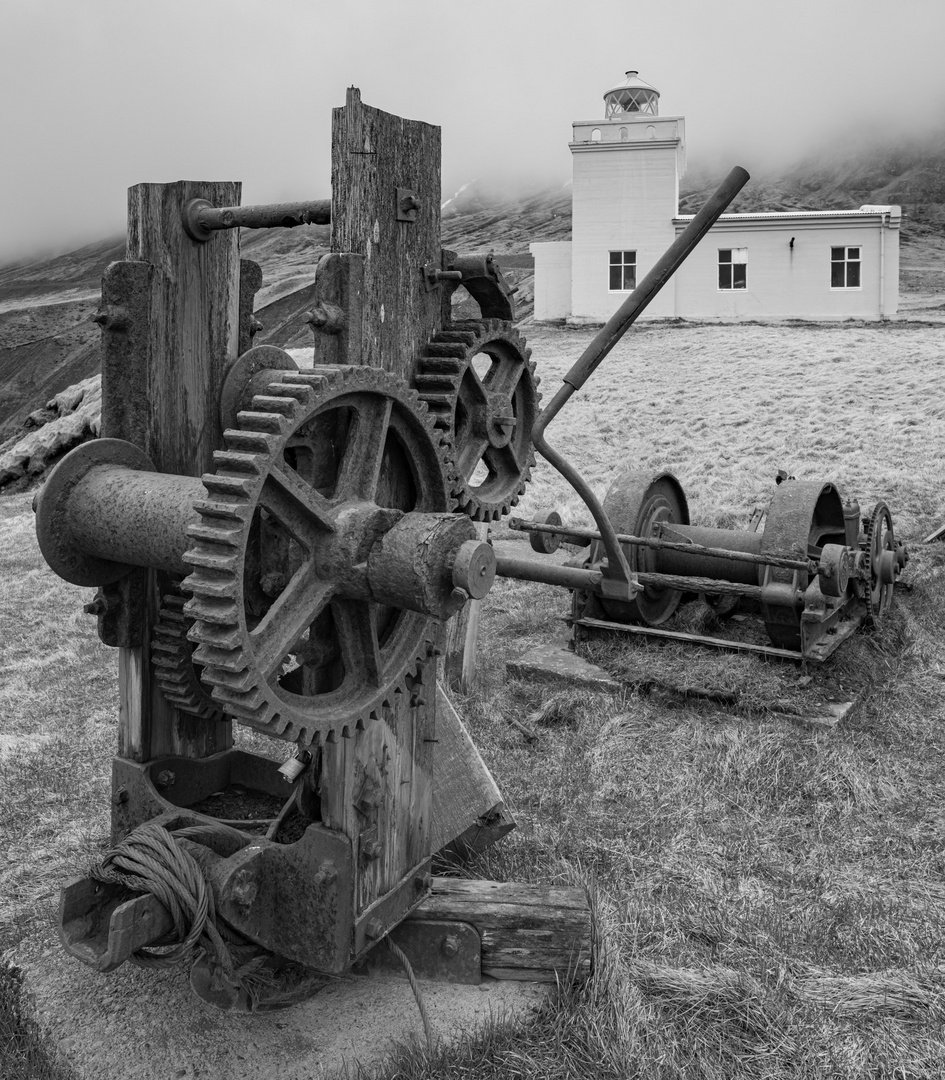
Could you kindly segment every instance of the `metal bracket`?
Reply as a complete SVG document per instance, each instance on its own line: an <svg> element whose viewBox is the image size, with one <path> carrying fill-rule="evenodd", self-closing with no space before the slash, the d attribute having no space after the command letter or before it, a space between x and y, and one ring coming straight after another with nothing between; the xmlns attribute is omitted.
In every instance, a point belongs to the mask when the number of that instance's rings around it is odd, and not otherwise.
<svg viewBox="0 0 945 1080"><path fill-rule="evenodd" d="M418 193L411 189L396 187L396 220L413 223L417 221L417 214L421 205Z"/></svg>
<svg viewBox="0 0 945 1080"><path fill-rule="evenodd" d="M465 985L479 985L481 981L481 939L478 930L468 923L445 920L415 922L408 919L390 932L390 940L407 956L414 973L418 978ZM354 975L405 975L402 963L392 951L381 947L374 949L352 969Z"/></svg>

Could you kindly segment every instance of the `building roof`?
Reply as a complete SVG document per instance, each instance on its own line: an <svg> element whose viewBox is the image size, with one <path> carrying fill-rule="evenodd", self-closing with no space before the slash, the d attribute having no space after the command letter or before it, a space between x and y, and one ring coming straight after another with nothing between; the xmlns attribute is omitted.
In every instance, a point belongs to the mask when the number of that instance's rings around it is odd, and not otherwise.
<svg viewBox="0 0 945 1080"><path fill-rule="evenodd" d="M610 89L603 95L606 105L605 117L642 113L652 115L658 115L658 107L659 91L650 84L640 79L636 70L628 70L624 82Z"/></svg>
<svg viewBox="0 0 945 1080"><path fill-rule="evenodd" d="M897 205L880 206L876 205L868 205L855 210L795 211L778 211L723 214L717 220L721 222L732 221L730 222L760 220L785 220L789 219L800 220L833 217L854 217L875 216L879 214L888 213L898 217L901 213L901 208ZM676 214L674 221L690 221L696 216L689 214Z"/></svg>

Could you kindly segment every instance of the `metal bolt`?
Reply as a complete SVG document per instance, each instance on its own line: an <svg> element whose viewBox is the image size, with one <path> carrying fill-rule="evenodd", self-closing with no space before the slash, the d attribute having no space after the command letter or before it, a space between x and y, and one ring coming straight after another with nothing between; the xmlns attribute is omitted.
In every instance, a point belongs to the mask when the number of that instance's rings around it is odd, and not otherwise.
<svg viewBox="0 0 945 1080"><path fill-rule="evenodd" d="M170 787L175 783L176 777L174 772L170 770L162 770L157 775L155 779L155 783L157 787L162 788Z"/></svg>
<svg viewBox="0 0 945 1080"><path fill-rule="evenodd" d="M316 308L311 311L306 319L306 323L315 327L319 327L323 326L327 323L328 319L327 313L322 308Z"/></svg>
<svg viewBox="0 0 945 1080"><path fill-rule="evenodd" d="M384 927L380 919L376 918L372 918L366 925L365 932L367 937L374 940L381 938L384 934Z"/></svg>
<svg viewBox="0 0 945 1080"><path fill-rule="evenodd" d="M84 612L91 615L98 616L105 614L107 606L103 597L99 593L92 601L85 604L83 608Z"/></svg>
<svg viewBox="0 0 945 1080"><path fill-rule="evenodd" d="M381 844L376 840L371 839L365 842L361 847L362 855L368 860L372 861L378 859L382 852Z"/></svg>
<svg viewBox="0 0 945 1080"><path fill-rule="evenodd" d="M128 801L129 797L128 791L124 787L120 787L112 794L111 799L112 803L116 806L122 805Z"/></svg>
<svg viewBox="0 0 945 1080"><path fill-rule="evenodd" d="M401 199L400 204L402 212L407 212L419 210L421 205L419 200L413 195L406 195Z"/></svg>
<svg viewBox="0 0 945 1080"><path fill-rule="evenodd" d="M428 874L422 874L415 878L414 884L418 892L424 891L430 888L432 884L432 875Z"/></svg>
<svg viewBox="0 0 945 1080"><path fill-rule="evenodd" d="M459 950L459 941L456 935L450 934L443 939L441 946L441 950L444 955L448 957L456 956Z"/></svg>

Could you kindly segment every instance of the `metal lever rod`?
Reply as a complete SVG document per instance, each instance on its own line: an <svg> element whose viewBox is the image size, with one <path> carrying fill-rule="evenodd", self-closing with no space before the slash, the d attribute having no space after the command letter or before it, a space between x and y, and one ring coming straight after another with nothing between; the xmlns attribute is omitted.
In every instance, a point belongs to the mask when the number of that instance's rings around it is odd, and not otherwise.
<svg viewBox="0 0 945 1080"><path fill-rule="evenodd" d="M723 213L750 177L744 169L736 166L687 227L597 334L564 378L564 384L540 415L532 433L533 445L566 479L587 505L599 530L607 554L608 568L603 584L605 594L628 599L640 588L633 583L629 564L602 505L575 468L546 442L544 434L546 428L574 392L581 388L600 363Z"/></svg>
<svg viewBox="0 0 945 1080"><path fill-rule="evenodd" d="M195 199L186 204L183 214L183 224L188 235L197 242L204 242L210 238L214 231L235 228L270 228L277 227L290 228L305 224L331 224L331 200L326 200L215 208L207 200Z"/></svg>

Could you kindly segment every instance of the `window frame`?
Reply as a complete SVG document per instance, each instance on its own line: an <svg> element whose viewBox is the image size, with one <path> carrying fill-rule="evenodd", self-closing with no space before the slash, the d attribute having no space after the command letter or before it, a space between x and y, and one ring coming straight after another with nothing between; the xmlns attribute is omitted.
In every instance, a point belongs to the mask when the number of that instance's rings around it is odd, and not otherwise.
<svg viewBox="0 0 945 1080"><path fill-rule="evenodd" d="M829 265L830 269L830 291L843 292L862 291L863 271L862 244L852 245L845 244L841 245L831 244ZM849 270L852 264L858 267L858 283L854 285L847 284L839 285L833 285L833 269L835 265L842 265L844 269L843 273L845 282L849 281ZM842 250L844 255L842 260L833 259L836 250ZM850 259L849 254L851 249L856 250L858 254L856 259Z"/></svg>
<svg viewBox="0 0 945 1080"><path fill-rule="evenodd" d="M731 247L729 248L718 248L717 272L716 276L717 284L717 292L723 293L738 292L747 292L747 281L748 247ZM744 266L743 282L739 285L735 283L734 266ZM729 270L729 285L722 285L722 269L726 266ZM744 252L744 259L740 261L735 261L734 256L735 252ZM723 263L722 256L723 252L729 252L729 260Z"/></svg>
<svg viewBox="0 0 945 1080"><path fill-rule="evenodd" d="M608 294L628 294L635 289L639 280L638 272L637 249L617 249L608 251ZM633 266L633 285L629 287L611 288L611 271L619 266L624 272L628 266ZM614 262L614 256L620 256L622 261ZM628 262L626 258L627 254L632 256L632 261ZM621 281L625 281L625 271L621 276Z"/></svg>

